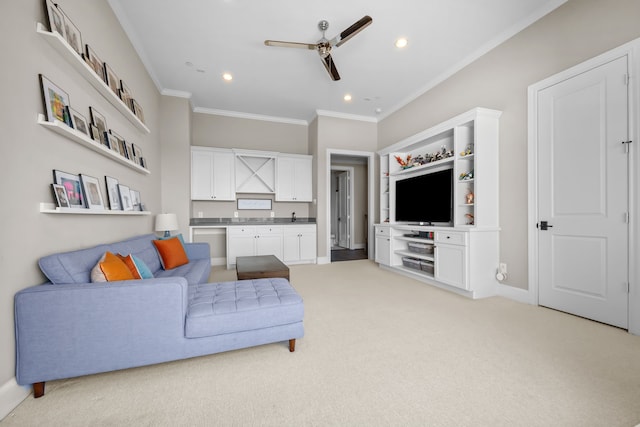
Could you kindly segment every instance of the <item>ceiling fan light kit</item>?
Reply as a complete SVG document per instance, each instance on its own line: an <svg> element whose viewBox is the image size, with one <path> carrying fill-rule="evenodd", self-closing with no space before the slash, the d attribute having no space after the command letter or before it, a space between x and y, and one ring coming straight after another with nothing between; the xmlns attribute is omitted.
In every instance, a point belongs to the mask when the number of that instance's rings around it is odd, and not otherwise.
<svg viewBox="0 0 640 427"><path fill-rule="evenodd" d="M331 55L332 48L339 47L372 23L372 18L366 15L343 31L331 40L326 39L325 33L329 26L328 21L322 20L318 23L318 27L322 33L322 37L316 44L270 40L265 40L264 44L267 46L280 47L285 47L298 48L312 50L316 50L321 58L322 62L333 81L340 80L340 76Z"/></svg>

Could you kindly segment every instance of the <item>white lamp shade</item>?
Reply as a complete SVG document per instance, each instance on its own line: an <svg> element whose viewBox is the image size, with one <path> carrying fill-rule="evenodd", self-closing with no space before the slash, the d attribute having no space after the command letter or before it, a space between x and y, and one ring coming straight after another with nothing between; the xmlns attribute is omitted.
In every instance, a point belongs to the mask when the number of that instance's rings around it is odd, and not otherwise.
<svg viewBox="0 0 640 427"><path fill-rule="evenodd" d="M155 231L164 231L177 230L178 226L177 215L175 214L170 213L166 214L159 214L156 216L155 227Z"/></svg>

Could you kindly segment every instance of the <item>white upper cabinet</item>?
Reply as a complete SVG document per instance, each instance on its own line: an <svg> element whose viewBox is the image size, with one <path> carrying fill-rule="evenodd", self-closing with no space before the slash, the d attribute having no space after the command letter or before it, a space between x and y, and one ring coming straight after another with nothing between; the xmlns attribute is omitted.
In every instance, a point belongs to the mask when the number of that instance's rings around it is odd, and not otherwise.
<svg viewBox="0 0 640 427"><path fill-rule="evenodd" d="M198 200L232 201L236 199L235 188L234 161L235 157L232 150L228 150L203 147L192 147L191 152L191 200Z"/></svg>
<svg viewBox="0 0 640 427"><path fill-rule="evenodd" d="M306 155L301 155L279 154L277 158L276 185L276 201L312 202L312 156Z"/></svg>
<svg viewBox="0 0 640 427"><path fill-rule="evenodd" d="M235 157L235 175L236 187L235 191L238 193L261 193L272 194L276 192L275 179L275 175L276 153L255 151L251 150L233 150Z"/></svg>

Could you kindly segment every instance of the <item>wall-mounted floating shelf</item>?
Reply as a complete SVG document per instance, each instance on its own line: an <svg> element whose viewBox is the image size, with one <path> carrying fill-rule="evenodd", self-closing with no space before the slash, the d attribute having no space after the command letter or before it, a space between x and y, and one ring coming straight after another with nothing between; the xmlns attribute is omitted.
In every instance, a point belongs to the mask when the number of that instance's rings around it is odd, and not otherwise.
<svg viewBox="0 0 640 427"><path fill-rule="evenodd" d="M47 122L43 114L38 114L37 122L46 128L63 136L72 141L112 159L126 166L135 170L140 173L146 174L150 174L149 170L139 165L117 153L111 150L102 144L95 141L90 138L85 134L78 131L58 121L54 122Z"/></svg>
<svg viewBox="0 0 640 427"><path fill-rule="evenodd" d="M73 49L57 32L49 32L44 25L38 22L36 28L37 33L41 35L65 60L75 68L84 79L88 82L125 117L138 129L146 133L150 133L149 129L109 87Z"/></svg>
<svg viewBox="0 0 640 427"><path fill-rule="evenodd" d="M95 215L117 215L140 216L146 216L151 215L151 211L126 211L105 209L105 210L81 208L64 208L58 207L53 203L40 202L40 213L57 214L72 214Z"/></svg>

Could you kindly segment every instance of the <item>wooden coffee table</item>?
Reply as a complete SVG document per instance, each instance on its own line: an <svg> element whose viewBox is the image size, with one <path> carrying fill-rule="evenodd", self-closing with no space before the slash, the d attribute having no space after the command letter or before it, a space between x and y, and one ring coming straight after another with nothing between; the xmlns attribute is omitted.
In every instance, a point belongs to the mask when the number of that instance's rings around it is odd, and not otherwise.
<svg viewBox="0 0 640 427"><path fill-rule="evenodd" d="M275 278L280 277L289 280L289 268L274 255L265 255L263 256L244 256L236 258L236 270L238 280L269 278Z"/></svg>

